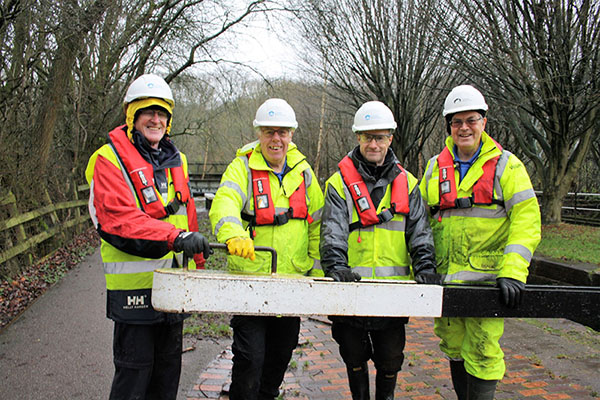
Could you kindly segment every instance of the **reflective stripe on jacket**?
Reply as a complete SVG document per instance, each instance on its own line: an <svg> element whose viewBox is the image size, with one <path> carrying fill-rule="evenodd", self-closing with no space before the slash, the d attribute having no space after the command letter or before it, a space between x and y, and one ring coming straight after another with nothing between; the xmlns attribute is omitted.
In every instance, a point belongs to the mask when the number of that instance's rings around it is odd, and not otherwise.
<svg viewBox="0 0 600 400"><path fill-rule="evenodd" d="M434 211L430 218L435 244L438 272L443 275L446 282L495 281L496 277L508 277L525 282L528 274L528 267L534 252L541 238L541 220L538 202L525 167L517 157L506 151L502 151L484 131L481 138L483 142L480 154L456 188L457 197L471 197L476 183L483 175L483 167L488 160L500 156L496 168L493 186L493 198L504 204L474 205L469 208L439 209L440 199L439 171L437 156L428 161L424 177L420 184L422 196L429 208ZM450 153L455 145L450 135L446 141L446 147ZM459 182L458 171L454 171L455 175L455 182Z"/></svg>
<svg viewBox="0 0 600 400"><path fill-rule="evenodd" d="M267 164L261 152L260 144L255 141L238 150L235 158L224 173L210 210L209 215L214 232L219 242L225 242L232 237L249 237L248 222L242 218L242 214L255 216L255 209L251 175L251 170L259 170L268 172L268 178L275 214L286 213L290 207L290 197L301 184L305 185L308 213L314 222L309 224L306 219L291 219L283 225L264 225L255 227L254 245L272 247L278 252L277 273L322 275L319 259L319 240L321 211L323 203L323 195L321 189L309 164L294 143L290 143L286 157L288 169L281 182ZM248 272L269 273L271 257L269 253L256 251L256 259L253 261L236 256L228 256L228 266L230 270Z"/></svg>

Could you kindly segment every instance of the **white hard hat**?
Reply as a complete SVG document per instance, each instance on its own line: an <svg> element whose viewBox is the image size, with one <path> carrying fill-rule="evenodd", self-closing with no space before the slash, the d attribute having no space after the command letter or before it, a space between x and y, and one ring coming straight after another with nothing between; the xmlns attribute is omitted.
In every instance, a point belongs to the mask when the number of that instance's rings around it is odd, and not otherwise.
<svg viewBox="0 0 600 400"><path fill-rule="evenodd" d="M470 85L461 85L452 89L446 98L444 105L443 114L444 117L450 114L453 114L465 111L480 110L487 111L488 107L482 94L477 89Z"/></svg>
<svg viewBox="0 0 600 400"><path fill-rule="evenodd" d="M286 127L296 129L298 125L294 111L290 105L285 100L277 98L273 98L266 100L257 110L253 124L254 128L263 126Z"/></svg>
<svg viewBox="0 0 600 400"><path fill-rule="evenodd" d="M124 106L135 100L146 98L157 98L164 99L172 108L174 105L174 101L171 89L164 79L154 74L143 74L132 82L128 89L124 99Z"/></svg>
<svg viewBox="0 0 600 400"><path fill-rule="evenodd" d="M354 123L352 127L353 132L390 129L391 130L397 127L392 111L383 103L379 101L370 101L363 104L357 111L354 117Z"/></svg>

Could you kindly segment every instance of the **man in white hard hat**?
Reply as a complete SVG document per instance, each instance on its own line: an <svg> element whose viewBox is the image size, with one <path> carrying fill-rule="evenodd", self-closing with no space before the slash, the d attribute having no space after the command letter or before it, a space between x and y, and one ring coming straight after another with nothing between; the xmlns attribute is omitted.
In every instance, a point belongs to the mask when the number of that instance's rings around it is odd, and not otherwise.
<svg viewBox="0 0 600 400"><path fill-rule="evenodd" d="M528 273L528 266L541 237L539 206L527 172L522 162L493 139L485 131L488 106L479 90L470 85L460 85L451 90L445 101L443 112L448 135L444 150L428 162L420 187L430 213L430 222L433 229L439 271L447 283L460 283L495 284L500 288L501 299L507 307L519 306ZM503 333L504 323L502 318L445 318L435 319L435 332L441 339L440 348L449 358L453 385L459 399L480 400L493 399L497 382L505 374L505 365L499 341Z"/></svg>
<svg viewBox="0 0 600 400"><path fill-rule="evenodd" d="M338 164L339 170L327 180L321 230L320 252L322 265L326 275L337 281L350 282L366 278L398 280L409 280L413 278L419 283L439 284L440 278L436 271L433 240L416 178L402 167L390 147L396 123L390 109L380 101L371 101L362 105L355 114L353 129L359 144ZM368 317L332 317L332 333L346 366L349 383L353 399L369 399L369 381L367 361L373 359L376 370L376 399L393 399L397 376L404 360L405 328L408 318Z"/></svg>
<svg viewBox="0 0 600 400"><path fill-rule="evenodd" d="M147 74L139 77L128 88L124 101L126 124L111 131L108 136L108 142L91 156L86 171L86 177L90 186L89 212L102 241L101 250L107 289L107 317L114 321L113 351L115 371L109 399L176 399L181 368L183 315L156 311L150 304L154 270L158 268L181 268L183 257L179 252L184 252L190 259L189 268L203 268L205 259L209 254L209 243L198 231L196 209L190 192L186 158L169 139L174 102L171 90L166 82L157 75Z"/></svg>
<svg viewBox="0 0 600 400"><path fill-rule="evenodd" d="M277 252L277 273L322 276L318 248L320 215L323 202L322 191L311 167L292 141L297 124L295 113L291 106L283 99L273 98L267 100L259 107L253 124L258 140L248 144L237 151L236 158L231 162L223 176L213 201L209 216L218 241L227 243L230 254L228 261L229 271L270 274L271 255L263 252L254 253L254 245L273 247ZM233 331L233 367L229 398L233 400L274 399L279 395L279 388L293 351L297 344L300 322L298 317L237 316L232 317L231 324Z"/></svg>

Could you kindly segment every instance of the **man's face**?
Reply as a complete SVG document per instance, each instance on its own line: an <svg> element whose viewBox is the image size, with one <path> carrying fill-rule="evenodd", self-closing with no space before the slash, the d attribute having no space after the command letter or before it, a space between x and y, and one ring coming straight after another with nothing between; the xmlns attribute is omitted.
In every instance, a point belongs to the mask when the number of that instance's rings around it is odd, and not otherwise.
<svg viewBox="0 0 600 400"><path fill-rule="evenodd" d="M261 145L262 153L271 166L281 166L283 163L288 150L288 146L292 139L293 133L291 129L286 127L260 127L259 135L259 141Z"/></svg>
<svg viewBox="0 0 600 400"><path fill-rule="evenodd" d="M479 147L482 132L484 131L487 119L476 111L465 111L454 115L450 122L451 134L452 138L458 149L460 156L471 158Z"/></svg>
<svg viewBox="0 0 600 400"><path fill-rule="evenodd" d="M158 109L146 108L139 111L134 125L135 129L142 133L149 143L151 147L158 148L158 145L165 133L169 115L164 109Z"/></svg>
<svg viewBox="0 0 600 400"><path fill-rule="evenodd" d="M361 154L366 160L379 166L383 164L388 149L391 144L393 137L389 130L373 130L369 131L364 131L357 134L358 141Z"/></svg>

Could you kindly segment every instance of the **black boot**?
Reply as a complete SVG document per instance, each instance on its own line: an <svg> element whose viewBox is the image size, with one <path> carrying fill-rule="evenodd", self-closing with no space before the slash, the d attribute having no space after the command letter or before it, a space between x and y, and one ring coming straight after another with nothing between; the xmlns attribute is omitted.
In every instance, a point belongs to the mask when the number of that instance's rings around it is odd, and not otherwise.
<svg viewBox="0 0 600 400"><path fill-rule="evenodd" d="M353 367L347 366L347 371L350 389L352 394L352 400L370 400L369 389L369 384L368 367L367 362L357 367Z"/></svg>
<svg viewBox="0 0 600 400"><path fill-rule="evenodd" d="M453 386L455 391L457 395L457 400L467 400L467 373L465 369L463 360L458 361L450 360L450 368Z"/></svg>
<svg viewBox="0 0 600 400"><path fill-rule="evenodd" d="M390 373L381 371L377 371L376 378L376 400L390 400L394 399L394 390L396 386L397 374L396 372Z"/></svg>
<svg viewBox="0 0 600 400"><path fill-rule="evenodd" d="M480 379L469 374L467 374L467 389L468 393L467 398L469 400L493 400L497 383L497 380L486 380Z"/></svg>

